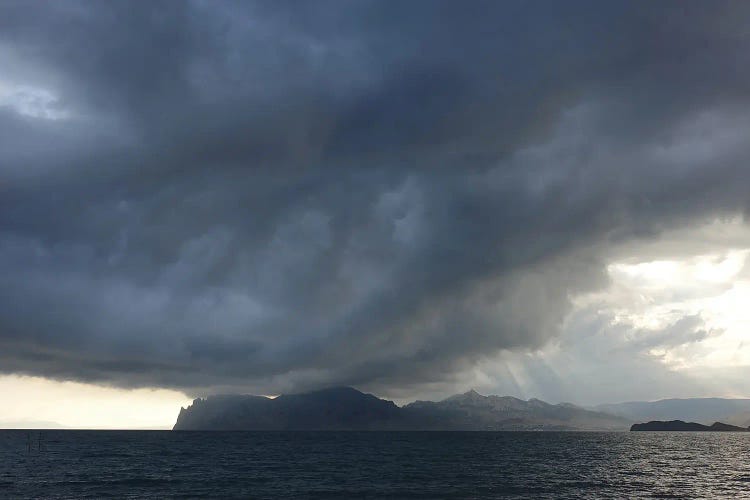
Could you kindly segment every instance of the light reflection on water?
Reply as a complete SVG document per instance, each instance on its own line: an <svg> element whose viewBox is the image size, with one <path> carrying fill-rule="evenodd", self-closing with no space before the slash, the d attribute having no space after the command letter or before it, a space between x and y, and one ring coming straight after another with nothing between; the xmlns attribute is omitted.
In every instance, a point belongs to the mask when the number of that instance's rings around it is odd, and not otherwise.
<svg viewBox="0 0 750 500"><path fill-rule="evenodd" d="M32 431L32 452L28 452L27 431L0 431L0 498L100 498L105 496L142 498L199 497L308 498L561 498L750 497L750 433L492 433L466 432L444 433L396 432L273 432L43 431L42 452L38 451L38 431Z"/></svg>

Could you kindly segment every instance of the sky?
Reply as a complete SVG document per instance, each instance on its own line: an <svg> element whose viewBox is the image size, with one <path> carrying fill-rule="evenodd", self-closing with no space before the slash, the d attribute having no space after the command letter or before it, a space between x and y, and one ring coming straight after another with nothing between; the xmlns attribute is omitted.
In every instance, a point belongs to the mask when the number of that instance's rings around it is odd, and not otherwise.
<svg viewBox="0 0 750 500"><path fill-rule="evenodd" d="M347 384L399 402L439 398L467 390L581 404L703 396L750 397L750 228L747 221L750 197L750 3L738 1L315 1L168 1L128 2L0 0L0 390L5 401L0 424L54 422L67 427L170 427L180 408L196 397L219 393L279 394Z"/></svg>

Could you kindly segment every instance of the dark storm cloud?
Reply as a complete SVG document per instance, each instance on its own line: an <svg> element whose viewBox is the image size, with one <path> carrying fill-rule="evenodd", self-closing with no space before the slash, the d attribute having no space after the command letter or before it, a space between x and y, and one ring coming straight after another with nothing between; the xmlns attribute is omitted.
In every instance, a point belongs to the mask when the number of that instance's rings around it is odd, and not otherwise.
<svg viewBox="0 0 750 500"><path fill-rule="evenodd" d="M650 2L332 2L328 3L242 2L51 2L44 5L5 1L0 8L0 128L0 370L126 385L159 385L188 388L233 386L268 392L332 384L390 387L440 380L501 349L537 348L555 335L573 294L603 286L607 248L614 243L656 235L663 229L745 209L750 178L746 173L750 69L746 3Z"/></svg>

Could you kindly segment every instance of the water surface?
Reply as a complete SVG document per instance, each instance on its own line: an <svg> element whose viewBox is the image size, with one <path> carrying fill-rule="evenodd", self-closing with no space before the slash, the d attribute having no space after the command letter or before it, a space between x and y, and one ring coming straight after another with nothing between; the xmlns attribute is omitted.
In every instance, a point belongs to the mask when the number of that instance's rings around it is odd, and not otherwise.
<svg viewBox="0 0 750 500"><path fill-rule="evenodd" d="M32 450L28 451L28 431L0 431L0 498L187 498L196 497L233 498L662 498L750 497L750 433L705 433L427 432L181 432L159 431L56 431L42 431L42 451L38 451L38 431L30 431Z"/></svg>

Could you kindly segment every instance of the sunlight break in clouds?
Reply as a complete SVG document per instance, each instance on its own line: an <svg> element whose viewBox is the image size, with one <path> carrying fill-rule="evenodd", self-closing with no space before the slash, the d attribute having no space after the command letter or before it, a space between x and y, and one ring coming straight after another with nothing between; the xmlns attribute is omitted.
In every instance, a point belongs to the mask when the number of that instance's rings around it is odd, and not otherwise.
<svg viewBox="0 0 750 500"><path fill-rule="evenodd" d="M568 401L580 404L683 397L748 397L750 390L746 375L750 362L750 312L747 306L750 302L750 232L741 218L709 220L677 230L667 231L658 238L630 242L607 249L611 258L605 266L609 282L598 290L571 296L572 306L561 326L560 335L539 349L517 352L506 351L497 356L489 356L461 375L451 390L473 387L481 392L513 395L524 398L534 397L557 402ZM439 386L433 395L451 391Z"/></svg>
<svg viewBox="0 0 750 500"><path fill-rule="evenodd" d="M660 332L664 342L658 342L647 352L658 357L673 370L698 367L715 368L750 365L750 311L747 306L750 302L750 275L746 272L750 248L720 248L712 252L646 261L614 262L607 267L612 283L611 289L597 295L611 310L615 324L625 323L639 329L642 342L647 340L650 333ZM705 336L687 336L684 343L661 332L684 318L693 318L702 325ZM741 230L741 226L736 221L723 224ZM684 334L675 330L674 335Z"/></svg>

